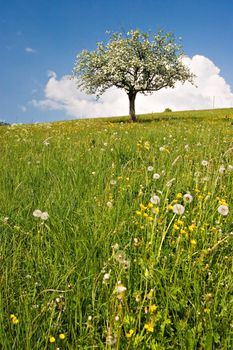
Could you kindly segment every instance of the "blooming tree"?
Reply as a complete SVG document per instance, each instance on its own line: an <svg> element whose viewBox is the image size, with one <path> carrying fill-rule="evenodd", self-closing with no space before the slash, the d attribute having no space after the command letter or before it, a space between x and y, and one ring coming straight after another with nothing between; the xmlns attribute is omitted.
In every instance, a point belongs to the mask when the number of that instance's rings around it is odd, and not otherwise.
<svg viewBox="0 0 233 350"><path fill-rule="evenodd" d="M183 83L186 81L193 82L193 75L189 70L182 62L182 57L183 53L180 46L175 43L175 39L173 33L164 33L160 31L153 36L138 30L132 30L126 34L120 33L112 33L107 44L101 43L97 43L97 49L93 51L84 50L78 54L73 71L73 78L77 78L77 86L88 94L96 94L97 98L109 88L114 86L125 90L129 99L129 113L132 121L136 121L135 108L135 100L137 93L149 94L160 89L170 87L174 88L176 82L179 81Z"/></svg>

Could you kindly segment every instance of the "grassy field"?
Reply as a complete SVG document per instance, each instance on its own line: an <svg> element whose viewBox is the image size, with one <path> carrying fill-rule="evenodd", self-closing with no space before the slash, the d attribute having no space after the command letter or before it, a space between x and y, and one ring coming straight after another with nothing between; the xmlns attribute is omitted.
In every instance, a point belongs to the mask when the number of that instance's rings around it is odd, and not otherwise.
<svg viewBox="0 0 233 350"><path fill-rule="evenodd" d="M5 350L88 349L204 349L233 349L233 214L233 109L179 112L139 116L138 124L125 123L127 117L28 125L1 126L0 131L0 292L0 348Z"/></svg>

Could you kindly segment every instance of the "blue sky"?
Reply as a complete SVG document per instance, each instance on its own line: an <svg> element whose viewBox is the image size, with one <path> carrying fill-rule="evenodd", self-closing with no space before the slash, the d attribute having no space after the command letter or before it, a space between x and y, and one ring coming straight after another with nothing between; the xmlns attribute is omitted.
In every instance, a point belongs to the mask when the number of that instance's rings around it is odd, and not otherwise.
<svg viewBox="0 0 233 350"><path fill-rule="evenodd" d="M0 119L10 123L17 122L27 123L38 121L49 121L63 119L72 119L75 114L68 109L60 108L56 99L56 107L45 108L48 104L40 102L48 99L48 89L61 82L63 77L71 73L74 63L76 54L83 49L93 50L97 41L106 40L105 30L119 31L137 28L146 31L150 30L154 32L161 28L167 31L172 31L178 37L182 37L182 42L185 53L190 57L200 55L208 59L221 70L219 74L233 91L233 48L232 44L233 30L233 0L217 0L121 0L39 0L0 0ZM48 74L51 70L50 76L51 80L45 97L45 89L48 83Z"/></svg>

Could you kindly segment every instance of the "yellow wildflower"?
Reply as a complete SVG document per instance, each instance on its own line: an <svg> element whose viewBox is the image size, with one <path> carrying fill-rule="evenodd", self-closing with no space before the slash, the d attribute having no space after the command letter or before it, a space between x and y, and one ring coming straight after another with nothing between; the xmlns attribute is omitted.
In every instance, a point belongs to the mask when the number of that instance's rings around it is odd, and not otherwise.
<svg viewBox="0 0 233 350"><path fill-rule="evenodd" d="M188 229L189 227L189 231L193 232L196 227L196 225L194 224L190 224L192 225L189 225Z"/></svg>
<svg viewBox="0 0 233 350"><path fill-rule="evenodd" d="M141 211L136 211L136 215L141 216L142 215Z"/></svg>
<svg viewBox="0 0 233 350"><path fill-rule="evenodd" d="M173 225L174 230L179 230L179 226L176 224Z"/></svg>
<svg viewBox="0 0 233 350"><path fill-rule="evenodd" d="M131 328L127 334L126 332L126 337L129 338L131 338L134 332L133 328L132 330Z"/></svg>
<svg viewBox="0 0 233 350"><path fill-rule="evenodd" d="M56 342L55 341L55 337L51 336L49 338L49 342L52 343Z"/></svg>
<svg viewBox="0 0 233 350"><path fill-rule="evenodd" d="M188 232L184 229L181 229L180 232L182 234L186 234Z"/></svg>
<svg viewBox="0 0 233 350"><path fill-rule="evenodd" d="M180 191L178 194L177 192L176 199L179 199L183 197L182 193Z"/></svg>
<svg viewBox="0 0 233 350"><path fill-rule="evenodd" d="M173 207L170 203L167 207L167 209L172 211L173 209Z"/></svg>
<svg viewBox="0 0 233 350"><path fill-rule="evenodd" d="M153 304L149 306L149 313L152 313L156 311L157 310L157 306L154 304Z"/></svg>
<svg viewBox="0 0 233 350"><path fill-rule="evenodd" d="M184 223L185 222L179 219L177 220L177 224L182 226Z"/></svg>
<svg viewBox="0 0 233 350"><path fill-rule="evenodd" d="M151 202L148 204L148 208L153 208L153 204Z"/></svg>
<svg viewBox="0 0 233 350"><path fill-rule="evenodd" d="M150 323L146 323L144 326L145 329L149 332L154 332L154 325Z"/></svg>
<svg viewBox="0 0 233 350"><path fill-rule="evenodd" d="M190 242L191 245L194 246L198 243L197 242L195 239L191 239Z"/></svg>
<svg viewBox="0 0 233 350"><path fill-rule="evenodd" d="M19 321L15 315L13 313L12 315L11 313L10 318L11 323L15 325L19 323Z"/></svg>
<svg viewBox="0 0 233 350"><path fill-rule="evenodd" d="M140 206L141 210L146 210L148 208L141 203Z"/></svg>
<svg viewBox="0 0 233 350"><path fill-rule="evenodd" d="M59 338L60 340L64 340L65 339L65 335L66 334L63 333L59 334Z"/></svg>

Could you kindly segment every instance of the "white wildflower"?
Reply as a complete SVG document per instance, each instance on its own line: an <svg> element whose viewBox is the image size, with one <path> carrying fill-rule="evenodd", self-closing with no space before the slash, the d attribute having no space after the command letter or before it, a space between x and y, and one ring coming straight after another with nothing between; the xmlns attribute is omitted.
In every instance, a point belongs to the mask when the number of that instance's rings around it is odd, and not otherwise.
<svg viewBox="0 0 233 350"><path fill-rule="evenodd" d="M153 166L148 166L147 170L150 172L152 172L154 170Z"/></svg>
<svg viewBox="0 0 233 350"><path fill-rule="evenodd" d="M116 185L117 181L116 183L116 180L112 179L111 181L110 179L110 184L112 185Z"/></svg>
<svg viewBox="0 0 233 350"><path fill-rule="evenodd" d="M113 206L112 202L110 201L106 203L107 207L111 209Z"/></svg>
<svg viewBox="0 0 233 350"><path fill-rule="evenodd" d="M185 209L186 208L182 205L180 204L177 204L173 205L173 211L175 214L182 215L184 213Z"/></svg>
<svg viewBox="0 0 233 350"><path fill-rule="evenodd" d="M233 165L228 165L228 169L229 171L233 171Z"/></svg>

